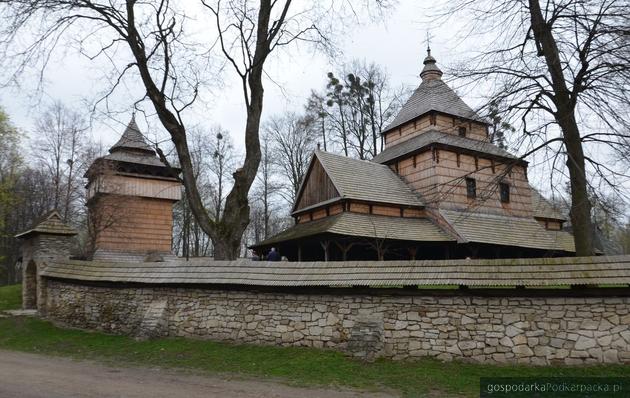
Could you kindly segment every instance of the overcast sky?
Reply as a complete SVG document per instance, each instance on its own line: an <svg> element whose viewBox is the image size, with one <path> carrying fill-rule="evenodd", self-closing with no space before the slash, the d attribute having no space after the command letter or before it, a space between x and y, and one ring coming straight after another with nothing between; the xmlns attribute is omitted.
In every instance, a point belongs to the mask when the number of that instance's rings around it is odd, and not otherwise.
<svg viewBox="0 0 630 398"><path fill-rule="evenodd" d="M427 31L431 36L432 54L443 69L471 55L472 48L470 42L459 44L455 37L456 32L466 26L453 21L446 26L430 25L425 3L414 0L400 0L396 8L390 11L384 20L350 28L346 34L337 38L343 56L332 60L323 55L304 48L295 49L287 53L275 53L267 64L266 71L270 78L265 83L265 103L263 119L289 110L300 111L312 89L321 90L325 85L327 72L336 68L337 64L357 59L378 64L388 72L393 87L404 85L414 89L420 82L419 75L426 52ZM73 51L59 52L47 69L44 95L34 97L29 96L33 91L28 82L18 89L0 91L0 104L7 112L15 125L31 136L36 134L34 120L46 105L55 100L60 100L65 104L89 115L89 109L83 104L95 98L96 94L103 86L103 73L109 66L90 61ZM205 127L220 125L230 132L237 149L242 150L245 115L241 88L233 70L227 69L222 76L223 86L214 90L213 95L207 102L199 103L186 115L188 126L196 124ZM119 138L130 118L133 101L138 98L139 87L124 87L118 90L112 101L112 106L120 110L130 110L121 114L107 115L100 114L92 126L92 137L108 147ZM157 120L146 120L139 118L140 127L147 136L164 138L165 134ZM464 100L474 108L485 94L478 90L463 93ZM465 25L465 19L458 19Z"/></svg>
<svg viewBox="0 0 630 398"><path fill-rule="evenodd" d="M335 68L334 64L357 59L379 64L390 74L392 86L407 85L414 88L420 81L419 74L426 51L426 33L431 31L433 54L440 63L445 65L453 61L453 44L448 40L454 29L443 29L423 23L426 13L418 1L402 0L386 17L384 21L366 24L349 30L349 34L338 38L343 57L332 60L325 56L306 49L294 49L288 53L274 54L266 69L273 82L268 79L266 83L264 117L290 110L300 110L312 89L320 90L325 86L327 72ZM26 84L18 89L0 91L0 103L18 127L24 131L34 134L34 120L44 107L53 100L60 100L71 107L82 109L85 99L91 99L102 84L99 65L73 52L62 53L58 50L57 57L47 69L44 95L35 99L29 96L33 89ZM241 89L232 70L228 68L223 76L226 85L215 90L216 98L206 105L197 107L189 116L197 123L219 124L230 131L237 144L242 143L244 120L244 109ZM131 114L132 96L124 96L124 87L114 100L118 108L130 107L129 114L116 116L110 121L96 123L93 127L93 136L107 144L116 142ZM142 129L148 128L144 121L139 120Z"/></svg>

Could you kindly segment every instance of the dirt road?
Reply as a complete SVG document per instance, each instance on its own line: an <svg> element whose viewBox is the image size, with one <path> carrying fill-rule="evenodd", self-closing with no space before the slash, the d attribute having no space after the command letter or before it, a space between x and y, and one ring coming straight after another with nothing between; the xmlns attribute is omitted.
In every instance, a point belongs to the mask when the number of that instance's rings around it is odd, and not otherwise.
<svg viewBox="0 0 630 398"><path fill-rule="evenodd" d="M216 397L227 398L258 398L262 397L285 398L317 398L360 398L392 397L393 395L321 388L299 388L286 386L280 383L215 376L203 376L168 370L140 368L117 368L87 361L80 361L0 350L0 397L5 398L160 398L212 398Z"/></svg>

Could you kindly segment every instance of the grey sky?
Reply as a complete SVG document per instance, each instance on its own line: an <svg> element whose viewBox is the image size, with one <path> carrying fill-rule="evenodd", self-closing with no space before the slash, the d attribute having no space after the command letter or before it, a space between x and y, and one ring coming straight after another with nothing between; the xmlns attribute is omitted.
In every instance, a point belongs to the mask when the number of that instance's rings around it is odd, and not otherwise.
<svg viewBox="0 0 630 398"><path fill-rule="evenodd" d="M311 89L322 89L326 80L325 74L337 63L358 59L379 64L389 72L393 86L402 85L417 86L420 80L418 76L425 53L426 31L431 29L433 53L441 64L447 64L453 60L452 44L443 30L420 23L426 14L419 1L402 1L384 21L352 28L349 35L339 38L344 59L331 60L325 56L303 48L299 48L280 54L275 53L265 69L273 81L267 79L264 117L290 110L300 110ZM16 125L24 131L34 134L34 120L41 109L52 100L60 100L66 104L81 109L84 98L93 98L95 92L102 88L103 82L99 75L107 66L92 62L70 50L66 52L59 52L47 71L44 95L40 98L32 98L28 95L34 90L27 84L18 89L6 90L0 94L0 103L7 111ZM242 94L233 71L227 68L223 76L224 86L215 90L216 99L193 110L189 116L192 122L202 124L219 124L229 130L238 146L242 141L244 118ZM115 142L128 120L130 114L120 115L109 121L96 123L93 129L94 136L107 144ZM117 108L132 107L132 96L126 95L124 87L113 100ZM141 127L148 128L144 121L139 120ZM152 123L150 128L157 129L157 124Z"/></svg>
<svg viewBox="0 0 630 398"><path fill-rule="evenodd" d="M266 71L270 77L266 82L264 120L270 116L290 110L300 111L312 89L321 90L326 83L326 73L340 63L357 59L378 64L388 71L393 86L405 85L414 88L420 83L419 73L422 68L422 61L426 54L426 34L430 31L432 52L437 59L439 65L445 68L470 55L470 43L459 44L455 36L460 29L465 28L465 19L458 26L456 20L445 26L428 25L427 3L411 0L400 0L397 7L391 11L384 21L351 28L347 34L338 38L343 55L340 59L331 60L325 56L303 48L295 48L287 52L275 53L267 64ZM19 89L7 90L0 93L0 105L4 107L16 125L31 136L35 135L34 120L44 107L53 100L60 100L64 103L88 114L89 110L84 104L84 98L93 99L98 91L103 89L103 77L110 66L90 61L71 50L59 52L47 70L44 95L39 98L28 96L34 89L26 84ZM187 125L211 126L218 124L229 130L238 150L242 149L245 114L241 89L233 69L227 68L221 77L224 83L207 102L200 102L186 114ZM92 135L107 147L118 139L130 117L133 101L141 95L140 87L122 87L111 99L113 107L119 110L130 109L125 113L105 116L101 114L93 124ZM138 119L140 127L150 137L164 139L165 135L158 121ZM464 100L474 108L484 93L477 89L463 94Z"/></svg>

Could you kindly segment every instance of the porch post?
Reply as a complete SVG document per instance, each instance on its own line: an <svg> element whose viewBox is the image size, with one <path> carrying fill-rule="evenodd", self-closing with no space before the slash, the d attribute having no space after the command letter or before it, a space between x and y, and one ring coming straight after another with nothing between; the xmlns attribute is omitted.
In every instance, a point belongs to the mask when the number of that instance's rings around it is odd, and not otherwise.
<svg viewBox="0 0 630 398"><path fill-rule="evenodd" d="M327 262L329 261L329 248L330 242L326 240L325 241L321 241L320 244L322 247L324 251L324 261Z"/></svg>

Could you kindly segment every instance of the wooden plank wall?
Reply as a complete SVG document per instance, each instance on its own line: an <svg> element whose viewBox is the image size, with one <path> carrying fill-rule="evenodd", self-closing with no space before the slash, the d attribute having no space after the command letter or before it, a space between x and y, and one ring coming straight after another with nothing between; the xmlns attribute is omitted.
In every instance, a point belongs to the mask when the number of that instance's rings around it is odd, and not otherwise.
<svg viewBox="0 0 630 398"><path fill-rule="evenodd" d="M312 167L306 177L306 184L304 187L298 202L297 210L305 208L339 196L339 193L325 171L319 160L315 159Z"/></svg>
<svg viewBox="0 0 630 398"><path fill-rule="evenodd" d="M181 199L181 192L182 184L177 181L166 180L150 178L144 178L121 175L101 175L90 182L87 189L88 195L88 199L99 193L108 193L120 195L140 196L153 198L170 199L176 201Z"/></svg>
<svg viewBox="0 0 630 398"><path fill-rule="evenodd" d="M546 229L551 230L558 231L562 229L562 224L560 221L537 218L536 220L540 223L539 224L546 228Z"/></svg>
<svg viewBox="0 0 630 398"><path fill-rule="evenodd" d="M440 114L435 115L435 125L431 124L431 115L426 115L414 121L404 124L398 128L387 133L385 137L385 149L419 135L430 130L436 130L455 135L459 135L459 127L466 127L466 137L482 141L490 141L486 132L486 127L484 124L461 120L453 117Z"/></svg>
<svg viewBox="0 0 630 398"><path fill-rule="evenodd" d="M92 219L99 223L96 229L96 248L99 249L123 252L171 252L173 220L172 211L173 202L169 200L122 196L104 196L96 199L96 202L91 205L90 212Z"/></svg>

